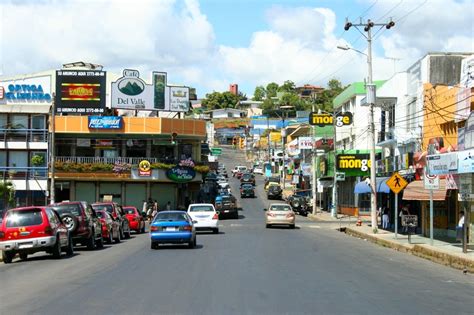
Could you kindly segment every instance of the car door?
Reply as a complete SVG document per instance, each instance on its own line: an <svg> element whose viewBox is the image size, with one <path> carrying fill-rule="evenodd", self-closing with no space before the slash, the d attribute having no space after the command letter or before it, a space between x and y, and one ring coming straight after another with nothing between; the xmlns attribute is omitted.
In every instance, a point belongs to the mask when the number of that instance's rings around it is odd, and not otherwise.
<svg viewBox="0 0 474 315"><path fill-rule="evenodd" d="M46 208L46 213L51 227L53 231L57 231L56 232L59 236L61 247L63 247L67 246L69 241L68 238L68 231L66 227L62 222L58 213L50 208Z"/></svg>

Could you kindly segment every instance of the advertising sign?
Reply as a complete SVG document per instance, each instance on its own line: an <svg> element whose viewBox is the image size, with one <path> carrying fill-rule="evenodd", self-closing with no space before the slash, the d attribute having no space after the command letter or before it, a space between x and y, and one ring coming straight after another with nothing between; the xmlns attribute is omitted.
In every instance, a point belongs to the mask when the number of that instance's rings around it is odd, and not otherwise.
<svg viewBox="0 0 474 315"><path fill-rule="evenodd" d="M359 170L363 172L369 171L371 166L371 162L368 154L338 154L337 157L337 165L336 165L338 170Z"/></svg>
<svg viewBox="0 0 474 315"><path fill-rule="evenodd" d="M93 129L121 129L123 125L123 121L122 117L114 116L89 116L88 119L88 128Z"/></svg>
<svg viewBox="0 0 474 315"><path fill-rule="evenodd" d="M167 78L167 74L163 72L153 72L153 96L154 104L153 108L159 110L168 110L167 106L166 105L166 93Z"/></svg>
<svg viewBox="0 0 474 315"><path fill-rule="evenodd" d="M470 150L460 151L458 153L458 173L473 173L474 171L474 149Z"/></svg>
<svg viewBox="0 0 474 315"><path fill-rule="evenodd" d="M41 76L15 80L4 81L0 82L0 90L3 92L0 98L0 104L52 104L51 85L52 84L50 74L45 76Z"/></svg>
<svg viewBox="0 0 474 315"><path fill-rule="evenodd" d="M301 149L312 149L313 147L313 141L312 137L299 137L298 140L298 148Z"/></svg>
<svg viewBox="0 0 474 315"><path fill-rule="evenodd" d="M153 94L154 90L152 85L146 84L140 77L138 70L125 69L123 72L123 77L119 78L116 82L112 82L111 97L111 105L113 108L130 109L154 109Z"/></svg>
<svg viewBox="0 0 474 315"><path fill-rule="evenodd" d="M175 182L179 183L183 183L191 181L196 175L196 173L193 168L176 166L168 170L167 169L166 175L169 179Z"/></svg>
<svg viewBox="0 0 474 315"><path fill-rule="evenodd" d="M334 123L334 119L332 114L322 114L315 112L311 112L309 116L309 123L310 125L314 125L322 127L324 126L333 125ZM344 126L351 125L353 121L353 117L352 113L348 112L344 113L338 113L336 114L335 125L336 127L340 127Z"/></svg>
<svg viewBox="0 0 474 315"><path fill-rule="evenodd" d="M187 87L170 87L170 106L169 110L175 112L188 112L189 110L189 88ZM156 98L156 93L155 95L155 100Z"/></svg>
<svg viewBox="0 0 474 315"><path fill-rule="evenodd" d="M147 160L141 160L138 166L138 172L139 176L148 177L150 177L152 172L151 169L151 165L149 161Z"/></svg>
<svg viewBox="0 0 474 315"><path fill-rule="evenodd" d="M82 113L86 114L93 113L103 113L105 108L106 90L106 72L102 71L95 71L89 70L85 71L67 70L58 70L56 73L56 113Z"/></svg>
<svg viewBox="0 0 474 315"><path fill-rule="evenodd" d="M451 172L456 172L458 168L458 160L457 153L447 153L443 154L427 155L427 161L428 173L432 175L436 175L447 174Z"/></svg>

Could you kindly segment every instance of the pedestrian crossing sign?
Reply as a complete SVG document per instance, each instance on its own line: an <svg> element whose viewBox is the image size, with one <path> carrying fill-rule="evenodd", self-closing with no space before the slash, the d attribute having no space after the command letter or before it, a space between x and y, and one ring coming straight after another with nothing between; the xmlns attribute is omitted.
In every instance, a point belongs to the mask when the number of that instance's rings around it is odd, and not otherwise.
<svg viewBox="0 0 474 315"><path fill-rule="evenodd" d="M387 186L396 194L397 194L405 188L408 184L408 183L401 175L396 172L386 181Z"/></svg>

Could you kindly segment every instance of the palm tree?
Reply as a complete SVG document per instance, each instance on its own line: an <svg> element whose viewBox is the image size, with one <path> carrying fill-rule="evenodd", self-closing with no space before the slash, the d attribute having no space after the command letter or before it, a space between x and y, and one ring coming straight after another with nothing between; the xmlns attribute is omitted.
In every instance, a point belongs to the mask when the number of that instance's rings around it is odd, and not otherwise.
<svg viewBox="0 0 474 315"><path fill-rule="evenodd" d="M3 207L6 208L14 206L14 196L15 192L14 187L12 182L3 180L5 181L0 181L0 196L4 196L3 197L4 202Z"/></svg>

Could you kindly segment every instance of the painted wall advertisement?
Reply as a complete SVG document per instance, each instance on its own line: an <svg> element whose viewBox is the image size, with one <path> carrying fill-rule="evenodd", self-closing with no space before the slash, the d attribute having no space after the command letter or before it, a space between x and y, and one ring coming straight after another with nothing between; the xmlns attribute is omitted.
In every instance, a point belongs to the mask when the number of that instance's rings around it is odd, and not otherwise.
<svg viewBox="0 0 474 315"><path fill-rule="evenodd" d="M44 76L40 76L14 80L4 81L0 82L0 104L27 104L25 105L34 104L43 104L47 105L52 103L52 82L50 74Z"/></svg>
<svg viewBox="0 0 474 315"><path fill-rule="evenodd" d="M103 113L105 109L106 89L106 72L102 71L93 71L89 70L85 71L65 70L58 70L56 73L56 103L55 105L57 113Z"/></svg>

